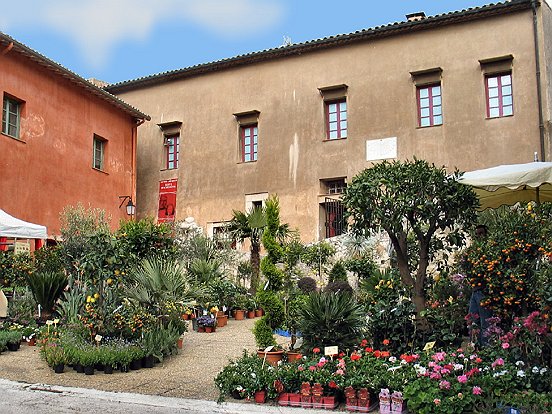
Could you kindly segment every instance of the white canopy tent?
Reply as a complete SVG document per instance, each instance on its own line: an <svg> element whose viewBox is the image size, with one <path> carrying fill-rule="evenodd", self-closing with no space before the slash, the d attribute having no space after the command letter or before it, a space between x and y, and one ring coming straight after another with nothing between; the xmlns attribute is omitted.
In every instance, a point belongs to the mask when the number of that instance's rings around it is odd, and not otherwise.
<svg viewBox="0 0 552 414"><path fill-rule="evenodd" d="M44 226L23 221L12 216L0 209L0 237L4 237L18 239L47 239L47 228Z"/></svg>
<svg viewBox="0 0 552 414"><path fill-rule="evenodd" d="M496 208L502 205L512 205L518 202L527 202L532 201L541 202L552 201L552 162L531 162L533 163L504 165L485 169L467 172L460 178L459 182L472 186L479 198L481 205L481 209Z"/></svg>

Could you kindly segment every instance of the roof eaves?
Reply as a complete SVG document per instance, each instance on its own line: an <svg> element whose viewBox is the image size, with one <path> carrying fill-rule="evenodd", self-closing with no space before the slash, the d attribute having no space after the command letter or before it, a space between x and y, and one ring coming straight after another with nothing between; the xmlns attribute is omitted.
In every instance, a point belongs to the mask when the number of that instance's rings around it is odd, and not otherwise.
<svg viewBox="0 0 552 414"><path fill-rule="evenodd" d="M108 91L98 87L75 73L18 41L6 34L0 31L0 43L11 47L7 53L11 53L16 52L24 56L35 63L60 76L66 79L72 83L104 101L105 101L138 120L151 120L150 116L140 111L136 108L130 105Z"/></svg>
<svg viewBox="0 0 552 414"><path fill-rule="evenodd" d="M104 89L113 93L117 93L158 84L247 64L255 63L271 59L295 55L349 43L421 30L427 30L439 26L479 19L531 8L531 0L506 0L506 1L430 16L417 21L396 22L344 34L335 35L290 45L258 51L210 62L200 64L180 69L173 70L108 85Z"/></svg>

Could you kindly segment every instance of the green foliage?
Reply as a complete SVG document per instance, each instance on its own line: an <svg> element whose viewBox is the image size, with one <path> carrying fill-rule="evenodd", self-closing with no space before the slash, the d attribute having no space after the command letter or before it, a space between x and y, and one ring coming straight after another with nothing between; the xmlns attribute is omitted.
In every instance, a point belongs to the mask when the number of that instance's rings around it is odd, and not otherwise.
<svg viewBox="0 0 552 414"><path fill-rule="evenodd" d="M301 317L299 328L302 333L305 347L309 348L338 345L340 349L346 349L350 348L357 343L365 324L365 315L361 306L358 305L352 296L344 294L322 293L312 293L308 298L300 313Z"/></svg>
<svg viewBox="0 0 552 414"><path fill-rule="evenodd" d="M245 295L245 289L232 283L231 281L223 279L214 279L206 286L206 290L207 294L211 299L213 303L220 307L224 306L231 307L236 305L236 298L240 295Z"/></svg>
<svg viewBox="0 0 552 414"><path fill-rule="evenodd" d="M263 350L270 346L276 346L276 342L273 335L273 331L269 325L266 316L264 316L257 320L254 325L253 332L258 349L262 349Z"/></svg>
<svg viewBox="0 0 552 414"><path fill-rule="evenodd" d="M125 289L126 296L151 309L168 300L177 301L191 302L198 293L198 291L193 289L190 284L185 270L183 265L175 261L170 261L157 258L143 260L140 265L133 269L129 274L128 286Z"/></svg>
<svg viewBox="0 0 552 414"><path fill-rule="evenodd" d="M268 364L264 364L262 359L253 354L249 354L245 349L243 355L239 358L235 360L231 360L215 378L215 383L219 390L219 394L218 403L223 402L226 396L231 396L238 399L246 398L253 398L256 391L264 390L268 390L268 396L274 398L276 394L272 386L276 378L274 367Z"/></svg>
<svg viewBox="0 0 552 414"><path fill-rule="evenodd" d="M34 264L37 271L46 272L61 272L64 268L63 264L61 248L58 246L46 246L34 251Z"/></svg>
<svg viewBox="0 0 552 414"><path fill-rule="evenodd" d="M281 262L284 254L283 242L287 234L287 226L280 225L280 211L279 202L277 197L271 197L266 202L265 213L267 224L262 237L262 242L267 254L261 261L261 271L268 281L268 290L277 291L281 289L283 285L284 275L283 271L277 267L277 263Z"/></svg>
<svg viewBox="0 0 552 414"><path fill-rule="evenodd" d="M30 290L26 290L20 293L16 291L16 293L9 304L8 309L8 316L15 322L23 325L27 325L33 321L34 321L34 314L37 309L37 304L31 291Z"/></svg>
<svg viewBox="0 0 552 414"><path fill-rule="evenodd" d="M479 203L477 197L471 187L458 183L461 172L448 173L444 167L438 168L422 160L384 162L358 173L348 186L343 201L345 205L347 218L351 223L351 229L355 235L368 236L371 231L385 230L388 234L397 256L397 261L403 283L413 288L411 292L418 314L425 308L425 287L427 267L438 251L442 257L454 247L463 245L464 239L461 229L470 227L476 222L476 209ZM414 247L411 247L407 237L411 231L414 235ZM443 237L436 237L437 231L448 231Z"/></svg>
<svg viewBox="0 0 552 414"><path fill-rule="evenodd" d="M253 295L256 291L259 283L260 259L260 255L261 239L267 224L266 216L263 208L257 207L246 213L240 211L234 210L232 219L228 225L228 231L233 240L242 242L249 239L250 243L250 260L252 272L251 274L250 291Z"/></svg>
<svg viewBox="0 0 552 414"><path fill-rule="evenodd" d="M347 272L343 262L341 261L337 261L333 266L329 274L329 275L328 279L329 283L339 281L347 281Z"/></svg>
<svg viewBox="0 0 552 414"><path fill-rule="evenodd" d="M12 287L21 286L26 286L26 277L35 270L32 261L32 257L28 254L15 254L12 252L8 252L0 251L0 286Z"/></svg>
<svg viewBox="0 0 552 414"><path fill-rule="evenodd" d="M378 271L368 278L361 280L359 287L359 295L369 316L368 321L368 336L374 344L381 344L385 339L390 340L391 348L398 352L404 352L411 349L416 337L416 332L413 319L415 312L414 306L409 297L408 291L404 286L396 269L387 269L383 271Z"/></svg>
<svg viewBox="0 0 552 414"><path fill-rule="evenodd" d="M301 257L302 262L311 268L320 277L328 272L328 265L336 250L332 245L325 241L322 241L305 247L304 251Z"/></svg>
<svg viewBox="0 0 552 414"><path fill-rule="evenodd" d="M344 264L346 269L347 270L355 274L359 280L364 279L370 278L378 269L378 268L371 256L367 255L363 255L356 257L347 259Z"/></svg>
<svg viewBox="0 0 552 414"><path fill-rule="evenodd" d="M552 236L551 216L547 206L540 207L526 206L504 208L482 214L482 220L489 226L489 236L483 240L476 240L464 253L462 266L467 275L471 287L482 289L485 296L483 305L488 307L507 324L512 323L513 318L524 315L531 311L544 309L551 303L550 292L551 273L548 269L549 265L543 259L552 249L551 234Z"/></svg>
<svg viewBox="0 0 552 414"><path fill-rule="evenodd" d="M57 311L60 317L67 323L71 324L75 324L79 322L79 315L82 308L85 302L85 293L76 285L75 285L67 291L63 293L63 296L59 302L59 306Z"/></svg>
<svg viewBox="0 0 552 414"><path fill-rule="evenodd" d="M224 276L221 267L222 263L215 259L210 259L210 260L199 258L194 258L191 263L188 271L194 282L199 285L205 284L209 283L213 281L220 280Z"/></svg>
<svg viewBox="0 0 552 414"><path fill-rule="evenodd" d="M56 301L61 295L68 282L67 277L61 272L37 272L27 276L27 281L30 289L37 303L41 305L42 309L46 312L51 312L54 308Z"/></svg>
<svg viewBox="0 0 552 414"><path fill-rule="evenodd" d="M264 310L267 322L271 329L275 329L281 325L285 318L284 305L281 299L275 292L266 290L258 290L256 297L256 302L258 306Z"/></svg>

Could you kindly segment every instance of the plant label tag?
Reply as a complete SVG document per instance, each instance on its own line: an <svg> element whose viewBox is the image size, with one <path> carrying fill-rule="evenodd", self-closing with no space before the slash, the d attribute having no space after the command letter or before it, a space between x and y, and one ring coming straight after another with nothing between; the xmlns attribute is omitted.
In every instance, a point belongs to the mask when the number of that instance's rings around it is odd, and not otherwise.
<svg viewBox="0 0 552 414"><path fill-rule="evenodd" d="M336 355L339 353L338 348L338 346L329 346L324 348L324 354L327 356L331 356Z"/></svg>
<svg viewBox="0 0 552 414"><path fill-rule="evenodd" d="M225 305L222 307L222 309L225 313L227 309L227 307Z"/></svg>
<svg viewBox="0 0 552 414"><path fill-rule="evenodd" d="M434 347L435 343L435 341L431 342L426 343L423 349L424 351L428 351L432 349Z"/></svg>
<svg viewBox="0 0 552 414"><path fill-rule="evenodd" d="M274 347L274 346L271 345L271 346L266 347L264 350L265 353L268 352L272 351Z"/></svg>

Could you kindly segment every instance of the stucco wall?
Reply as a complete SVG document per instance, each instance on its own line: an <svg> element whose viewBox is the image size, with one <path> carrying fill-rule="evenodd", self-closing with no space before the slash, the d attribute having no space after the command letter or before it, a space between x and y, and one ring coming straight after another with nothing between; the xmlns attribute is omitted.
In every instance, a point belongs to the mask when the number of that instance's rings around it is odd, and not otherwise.
<svg viewBox="0 0 552 414"><path fill-rule="evenodd" d="M350 179L361 170L371 165L366 159L366 140L397 137L398 159L423 158L452 169L470 170L506 163L530 162L540 147L531 13L527 11L503 16L379 39L215 72L119 94L121 98L152 116L152 121L140 128L138 148L138 203L140 216L156 214L159 180L179 177L177 220L193 216L200 225L230 219L232 209L244 209L245 194L266 192L279 194L283 221L300 230L302 238L307 241L318 239L321 228L319 217L320 179L343 177ZM496 119L486 119L484 79L479 60L512 54L513 60L514 116ZM409 72L435 68L442 68L444 125L430 128L417 128L415 87ZM348 136L345 140L325 141L324 108L318 88L341 84L347 84ZM233 114L250 110L259 110L259 153L257 163L239 163L238 126ZM163 171L163 137L157 123L181 120L180 169Z"/></svg>
<svg viewBox="0 0 552 414"><path fill-rule="evenodd" d="M127 217L123 208L119 209L119 195L130 195L133 189L133 151L132 137L135 124L132 117L75 87L67 80L55 75L12 51L0 57L0 95L6 93L23 101L20 141L0 133L0 208L18 218L48 226L48 235L59 235L59 214L65 206L81 203L85 206L103 208L113 219L112 223L115 228L120 219ZM108 140L105 157L105 173L92 169L92 150L94 133Z"/></svg>

